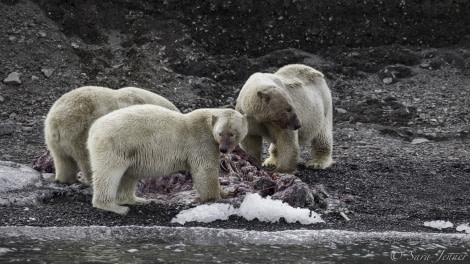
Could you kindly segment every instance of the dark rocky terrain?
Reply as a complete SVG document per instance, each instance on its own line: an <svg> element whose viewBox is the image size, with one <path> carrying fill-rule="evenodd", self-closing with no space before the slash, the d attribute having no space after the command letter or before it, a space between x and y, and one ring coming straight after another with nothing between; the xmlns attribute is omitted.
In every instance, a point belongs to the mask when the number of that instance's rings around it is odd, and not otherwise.
<svg viewBox="0 0 470 264"><path fill-rule="evenodd" d="M303 63L322 71L326 77L334 98L334 157L337 163L326 171L309 170L300 164L298 177L310 185L323 184L330 194L346 203L351 221L347 222L337 214L324 214L325 224L306 226L300 224L249 222L237 217L208 224L188 224L214 227L271 230L307 228L328 228L367 231L371 230L430 231L422 222L430 220L447 220L457 224L470 222L470 2L465 0L427 1L192 1L185 0L145 1L90 1L2 0L0 4L0 74L0 160L29 164L45 151L43 135L43 120L54 101L71 89L86 85L98 85L114 88L133 86L147 89L165 96L184 112L204 107L234 106L238 92L250 74L258 71L271 72L288 63ZM79 225L171 225L170 221L182 208L178 205L156 205L133 207L128 216L119 216L91 208L89 187L56 185L53 192L34 206L1 206L0 225L66 226ZM301 161L307 161L308 154L305 150Z"/></svg>

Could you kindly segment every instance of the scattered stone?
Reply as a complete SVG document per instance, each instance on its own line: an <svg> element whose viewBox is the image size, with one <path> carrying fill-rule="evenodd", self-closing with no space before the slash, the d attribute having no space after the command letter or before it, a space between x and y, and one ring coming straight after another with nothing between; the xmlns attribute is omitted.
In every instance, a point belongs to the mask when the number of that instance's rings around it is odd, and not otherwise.
<svg viewBox="0 0 470 264"><path fill-rule="evenodd" d="M358 52L352 52L351 55L352 57L356 57L360 56L360 53Z"/></svg>
<svg viewBox="0 0 470 264"><path fill-rule="evenodd" d="M42 31L39 31L38 33L40 37L44 37L43 38L47 36L46 32Z"/></svg>
<svg viewBox="0 0 470 264"><path fill-rule="evenodd" d="M0 95L0 103L3 103L5 101L4 97Z"/></svg>
<svg viewBox="0 0 470 264"><path fill-rule="evenodd" d="M342 114L348 113L346 112L348 111L342 108L336 108L337 113Z"/></svg>
<svg viewBox="0 0 470 264"><path fill-rule="evenodd" d="M393 78L391 77L387 77L383 79L383 83L387 85L393 83Z"/></svg>
<svg viewBox="0 0 470 264"><path fill-rule="evenodd" d="M27 127L22 127L22 130L25 132L32 132L33 131L33 127L25 126Z"/></svg>
<svg viewBox="0 0 470 264"><path fill-rule="evenodd" d="M6 120L5 122L0 123L0 136L3 135L7 135L12 134L15 130L15 126L14 122L10 120Z"/></svg>
<svg viewBox="0 0 470 264"><path fill-rule="evenodd" d="M411 144L416 145L414 144L419 144L427 142L429 142L429 140L425 138L417 138L412 140Z"/></svg>
<svg viewBox="0 0 470 264"><path fill-rule="evenodd" d="M19 77L20 77L21 74L17 72L13 72L9 74L3 81L5 84L9 84L18 85L22 83Z"/></svg>
<svg viewBox="0 0 470 264"><path fill-rule="evenodd" d="M40 78L34 75L32 75L31 78L32 81L38 81L39 79Z"/></svg>
<svg viewBox="0 0 470 264"><path fill-rule="evenodd" d="M41 73L42 71L44 75L48 78L52 75L55 70L53 69L47 68L43 68L45 69L41 69Z"/></svg>
<svg viewBox="0 0 470 264"><path fill-rule="evenodd" d="M426 69L430 69L430 64L425 62L426 63L422 63L421 62L420 67Z"/></svg>

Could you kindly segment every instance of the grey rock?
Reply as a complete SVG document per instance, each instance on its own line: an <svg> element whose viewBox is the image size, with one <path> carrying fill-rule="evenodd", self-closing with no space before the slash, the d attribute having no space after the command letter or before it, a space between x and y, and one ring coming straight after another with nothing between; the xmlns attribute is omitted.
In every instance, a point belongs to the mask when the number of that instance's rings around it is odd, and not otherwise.
<svg viewBox="0 0 470 264"><path fill-rule="evenodd" d="M41 69L41 72L48 78L52 75L55 70L54 69L44 68L45 69Z"/></svg>
<svg viewBox="0 0 470 264"><path fill-rule="evenodd" d="M391 77L387 77L383 79L383 83L387 85L393 83L393 78Z"/></svg>
<svg viewBox="0 0 470 264"><path fill-rule="evenodd" d="M429 140L425 138L417 138L412 140L411 144L416 145L414 144L419 144L427 142L429 142Z"/></svg>
<svg viewBox="0 0 470 264"><path fill-rule="evenodd" d="M348 112L348 111L342 108L336 108L337 113L342 114L344 114Z"/></svg>
<svg viewBox="0 0 470 264"><path fill-rule="evenodd" d="M21 129L25 132L29 132L33 131L33 127L27 126L26 126Z"/></svg>
<svg viewBox="0 0 470 264"><path fill-rule="evenodd" d="M36 200L36 193L30 191L24 192L21 190L26 190L28 186L36 186L41 185L41 174L37 171L28 166L22 165L17 163L6 161L0 161L0 205L19 204L34 204Z"/></svg>
<svg viewBox="0 0 470 264"><path fill-rule="evenodd" d="M6 121L0 123L0 135L7 135L12 134L15 130L15 126L14 122L10 120L6 120Z"/></svg>
<svg viewBox="0 0 470 264"><path fill-rule="evenodd" d="M17 72L13 72L9 74L3 81L5 84L9 84L18 85L22 83L19 77L21 76L21 74Z"/></svg>

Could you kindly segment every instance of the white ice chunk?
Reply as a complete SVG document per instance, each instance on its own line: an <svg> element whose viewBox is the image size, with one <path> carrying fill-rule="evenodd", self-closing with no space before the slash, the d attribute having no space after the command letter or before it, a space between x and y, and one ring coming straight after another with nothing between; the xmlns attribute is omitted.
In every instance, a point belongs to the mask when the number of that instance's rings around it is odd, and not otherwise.
<svg viewBox="0 0 470 264"><path fill-rule="evenodd" d="M260 221L275 223L279 221L282 216L288 223L294 223L298 221L302 224L310 224L324 222L318 214L305 208L294 208L287 204L279 200L273 200L269 197L263 198L258 194L248 193L239 208L235 208L228 204L219 204L219 203L208 205L206 204L197 206L197 207L181 211L178 215L171 220L172 223L176 222L177 223L184 224L187 222L195 221L207 223L217 220L227 220L230 215L238 215L250 221L256 218Z"/></svg>
<svg viewBox="0 0 470 264"><path fill-rule="evenodd" d="M298 221L302 224L311 224L320 222L324 222L319 215L305 208L295 208L290 206L290 205L279 200L272 200L271 197L263 198L258 194L253 194L249 193L246 196L239 209L239 215L250 221L256 218L261 221L274 223L279 221L282 216L288 223L294 223Z"/></svg>
<svg viewBox="0 0 470 264"><path fill-rule="evenodd" d="M468 234L470 234L470 228L469 223L464 223L466 224L462 224L456 227L456 231L460 232L464 232Z"/></svg>
<svg viewBox="0 0 470 264"><path fill-rule="evenodd" d="M451 222L442 220L436 220L434 221L430 221L424 222L424 226L425 226L437 229L442 230L442 229L451 228L454 226Z"/></svg>
<svg viewBox="0 0 470 264"><path fill-rule="evenodd" d="M200 205L191 209L183 210L170 221L173 223L178 223L183 225L187 222L195 221L200 222L207 223L212 222L216 220L228 220L229 216L236 213L236 211L232 205L228 204L215 203L213 204L206 204Z"/></svg>

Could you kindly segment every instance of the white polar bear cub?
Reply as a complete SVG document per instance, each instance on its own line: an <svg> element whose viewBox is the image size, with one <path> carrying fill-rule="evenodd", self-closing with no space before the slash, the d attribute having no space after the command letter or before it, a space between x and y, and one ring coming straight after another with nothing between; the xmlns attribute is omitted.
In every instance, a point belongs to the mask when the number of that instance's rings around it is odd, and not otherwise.
<svg viewBox="0 0 470 264"><path fill-rule="evenodd" d="M309 167L324 169L330 167L334 162L331 156L333 143L332 128L332 103L331 94L322 73L308 66L299 64L291 64L283 67L273 74L267 73L255 73L249 77L241 90L237 100L236 109L248 117L249 129L248 135L240 144L246 151L260 162L262 151L262 138L270 142L270 157L264 161L263 166L276 165L276 172L294 173L300 158L300 146L311 145L312 160L308 163Z"/></svg>
<svg viewBox="0 0 470 264"><path fill-rule="evenodd" d="M44 131L46 144L54 160L54 164L56 172L55 179L58 182L70 184L78 182L77 175L79 169L83 174L85 183L91 183L91 172L86 144L89 129L92 123L100 117L114 110L137 104L153 104L162 106L174 111L179 111L176 106L162 96L143 89L132 87L128 87L115 90L109 88L93 86L87 86L75 89L61 96L52 106L45 120L45 127Z"/></svg>
<svg viewBox="0 0 470 264"><path fill-rule="evenodd" d="M93 179L93 207L114 212L120 214L127 214L129 208L119 204L145 204L150 201L135 196L136 183L139 179L165 176L177 171L185 170L190 172L201 202L215 201L226 197L226 193L221 190L219 182L219 166L221 153L230 153L247 134L247 118L237 111L230 109L199 109L189 113L183 114L153 105L138 105L117 110L98 119L90 128L87 146L89 150Z"/></svg>

